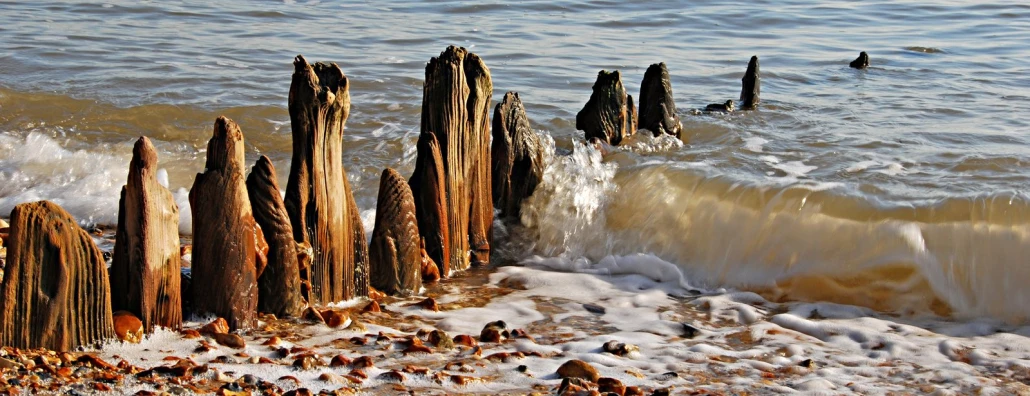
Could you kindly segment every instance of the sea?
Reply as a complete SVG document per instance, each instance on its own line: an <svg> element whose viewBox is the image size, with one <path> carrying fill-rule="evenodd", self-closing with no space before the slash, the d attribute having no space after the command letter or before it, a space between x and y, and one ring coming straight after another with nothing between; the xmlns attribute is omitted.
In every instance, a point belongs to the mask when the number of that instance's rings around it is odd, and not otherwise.
<svg viewBox="0 0 1030 396"><path fill-rule="evenodd" d="M547 160L544 178L517 224L495 223L494 265L534 265L554 271L611 271L619 260L653 261L656 280L674 271L690 289L750 291L771 302L835 302L904 318L932 316L960 321L988 319L1019 326L1030 316L1030 3L990 1L572 1L120 1L37 1L0 1L0 213L7 214L16 204L45 199L60 203L85 226L115 224L133 143L140 135L153 139L169 187L180 204L182 234L192 232L187 190L203 167L214 118L225 114L242 126L249 163L266 154L276 164L282 186L290 169L291 145L287 100L294 56L337 63L349 78L352 107L344 135L344 161L366 228L372 228L380 173L389 166L407 177L413 172L426 62L452 44L480 55L492 73L494 104L509 90L520 93L533 129L546 141ZM619 70L627 91L636 97L647 66L665 62L684 129L680 138L639 133L618 147L601 150L585 143L574 118L588 99L598 70ZM754 54L761 62L761 103L757 111L695 115L691 110L739 97L743 72ZM870 66L862 71L847 66L862 50L870 54Z"/></svg>

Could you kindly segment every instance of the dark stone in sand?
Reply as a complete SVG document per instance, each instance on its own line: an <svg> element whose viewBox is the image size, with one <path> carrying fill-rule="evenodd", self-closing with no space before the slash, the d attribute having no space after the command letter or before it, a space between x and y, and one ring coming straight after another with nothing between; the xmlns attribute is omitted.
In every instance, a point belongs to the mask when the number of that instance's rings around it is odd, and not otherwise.
<svg viewBox="0 0 1030 396"><path fill-rule="evenodd" d="M15 205L10 218L10 234L6 240L7 256L5 274L0 285L0 345L18 348L44 348L60 351L70 351L80 346L93 345L114 337L113 322L108 274L102 255L87 232L78 226L74 218L54 202L42 201Z"/></svg>
<svg viewBox="0 0 1030 396"><path fill-rule="evenodd" d="M497 321L491 322L486 325L481 332L480 337L480 342L489 342L498 343L510 337L510 335L505 322L499 320Z"/></svg>
<svg viewBox="0 0 1030 396"><path fill-rule="evenodd" d="M614 393L621 396L625 394L626 390L625 386L622 382L617 379L608 377L602 377L597 380L598 386L598 391L604 393Z"/></svg>
<svg viewBox="0 0 1030 396"><path fill-rule="evenodd" d="M606 313L606 309L602 306L595 304L589 303L585 303L584 305L583 303L583 308L589 312L596 314L602 315Z"/></svg>
<svg viewBox="0 0 1030 396"><path fill-rule="evenodd" d="M682 127L680 119L677 114L668 71L664 62L650 65L646 71L640 88L639 101L639 128L650 130L656 137L662 134L668 134L680 137Z"/></svg>
<svg viewBox="0 0 1030 396"><path fill-rule="evenodd" d="M633 104L632 96L627 94L622 83L619 71L609 72L601 69L592 88L592 93L589 100L576 116L576 129L585 131L585 139L589 141L594 138L616 146L626 137L636 132L637 125L635 108Z"/></svg>
<svg viewBox="0 0 1030 396"><path fill-rule="evenodd" d="M866 69L869 65L869 57L866 52L862 51L856 59L849 63L849 67L859 69Z"/></svg>
<svg viewBox="0 0 1030 396"><path fill-rule="evenodd" d="M520 213L520 208L522 201L532 195L543 176L543 149L539 137L531 128L518 93L508 92L495 108L492 132L493 136L492 155L492 181L493 201L496 208L500 209L502 217L518 220Z"/></svg>
<svg viewBox="0 0 1030 396"><path fill-rule="evenodd" d="M113 311L125 310L140 318L145 333L151 333L156 325L178 330L182 321L182 307L180 287L179 211L171 192L157 181L158 162L157 153L149 139L142 137L135 143L126 183L121 192L116 240L111 268L111 303Z"/></svg>
<svg viewBox="0 0 1030 396"><path fill-rule="evenodd" d="M293 138L293 155L284 204L291 220L294 239L299 243L308 243L312 248L314 256L307 272L310 289L306 297L311 304L325 304L367 295L367 263L362 255L367 249L354 201L342 160L342 137L350 109L349 80L335 63L318 63L311 65L299 54L294 61L294 69L288 102Z"/></svg>
<svg viewBox="0 0 1030 396"><path fill-rule="evenodd" d="M701 331L695 327L686 323L682 323L683 331L683 335L685 338L692 339L699 335L700 335Z"/></svg>

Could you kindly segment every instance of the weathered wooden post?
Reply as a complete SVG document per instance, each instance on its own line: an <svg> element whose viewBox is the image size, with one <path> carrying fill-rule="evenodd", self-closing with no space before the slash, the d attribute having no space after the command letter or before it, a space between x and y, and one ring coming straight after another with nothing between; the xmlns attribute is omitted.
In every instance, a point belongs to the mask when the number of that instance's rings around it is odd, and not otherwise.
<svg viewBox="0 0 1030 396"><path fill-rule="evenodd" d="M392 295L417 293L421 286L421 265L422 261L419 230L417 223L414 199L407 183L395 170L388 168L383 171L378 195L375 226L369 246L371 274L371 285L379 290Z"/></svg>
<svg viewBox="0 0 1030 396"><path fill-rule="evenodd" d="M496 207L501 210L501 216L519 219L521 202L532 194L543 176L543 148L537 135L531 128L523 105L517 92L508 92L495 108L492 129L493 138L492 149L492 164L493 200Z"/></svg>
<svg viewBox="0 0 1030 396"><path fill-rule="evenodd" d="M489 163L489 106L493 88L489 70L479 57L463 48L450 46L437 57L432 58L426 67L422 109L421 130L423 134L434 133L440 144L444 173L449 248L447 252L450 268L457 270L467 269L471 263L484 264L489 262L489 241L493 215ZM416 173L411 183L420 194L430 194L432 180L421 180L422 174ZM429 152L420 150L416 168L422 164L423 168L434 166ZM427 251L442 250L443 246L428 246L435 242L427 238ZM422 202L427 198L417 196L415 201ZM419 210L421 216L432 211Z"/></svg>
<svg viewBox="0 0 1030 396"><path fill-rule="evenodd" d="M0 345L21 348L44 348L60 351L70 351L80 346L92 345L114 336L108 274L103 256L87 232L78 227L73 217L56 204L48 201L18 204L12 211L5 272L0 288Z"/></svg>
<svg viewBox="0 0 1030 396"><path fill-rule="evenodd" d="M590 140L596 138L613 145L617 145L626 137L635 133L637 128L636 113L632 96L627 94L622 82L619 71L609 72L601 69L592 88L591 97L576 117L576 129L585 131L585 139Z"/></svg>
<svg viewBox="0 0 1030 396"><path fill-rule="evenodd" d="M306 306L301 293L301 281L298 260L298 247L293 238L294 234L281 196L274 166L268 157L262 155L256 163L246 181L246 185L254 216L269 246L268 264L258 278L258 308L260 312L271 313L281 317L295 317L300 315Z"/></svg>
<svg viewBox="0 0 1030 396"><path fill-rule="evenodd" d="M294 61L295 68L290 89L288 104L290 114L293 140L293 154L290 174L286 191L285 206L291 220L295 241L311 244L313 252L310 274L310 290L307 297L310 304L326 304L359 296L360 287L355 286L367 282L367 260L367 256L362 256L367 249L364 237L359 240L355 236L363 232L342 162L342 136L350 108L348 79L336 64L318 63L311 65L299 54Z"/></svg>
<svg viewBox="0 0 1030 396"><path fill-rule="evenodd" d="M750 60L745 74L742 79L742 89L739 101L741 110L754 110L760 102L760 76L759 61L757 56L752 56Z"/></svg>
<svg viewBox="0 0 1030 396"><path fill-rule="evenodd" d="M244 179L244 152L243 135L236 123L225 117L219 117L215 122L213 135L208 144L205 172L197 175L189 196L193 219L192 284L194 310L201 313L211 313L226 319L231 329L249 328L255 324L258 295L257 279L259 267L264 267L264 258L258 248L264 244L264 238L254 219Z"/></svg>
<svg viewBox="0 0 1030 396"><path fill-rule="evenodd" d="M676 110L669 74L665 62L650 65L646 71L640 88L639 101L639 128L650 130L656 137L662 134L668 134L680 137L682 125Z"/></svg>
<svg viewBox="0 0 1030 396"><path fill-rule="evenodd" d="M417 144L417 159L413 175L409 181L409 185L415 200L416 215L420 232L425 241L425 249L428 255L437 265L440 276L447 277L450 273L450 237L446 185L446 176L440 146L433 132L425 132L420 134Z"/></svg>
<svg viewBox="0 0 1030 396"><path fill-rule="evenodd" d="M112 309L116 311L125 310L135 315L141 320L145 332L151 333L156 326L178 329L182 321L182 305L180 297L180 271L179 218L178 208L170 191L157 181L157 152L148 138L140 137L135 144L126 184L121 193L116 241L110 273L111 277Z"/></svg>

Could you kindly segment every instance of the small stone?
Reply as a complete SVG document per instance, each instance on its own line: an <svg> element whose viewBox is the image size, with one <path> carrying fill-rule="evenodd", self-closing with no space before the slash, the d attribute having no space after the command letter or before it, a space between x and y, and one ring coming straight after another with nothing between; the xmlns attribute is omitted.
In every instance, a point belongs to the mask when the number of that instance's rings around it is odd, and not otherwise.
<svg viewBox="0 0 1030 396"><path fill-rule="evenodd" d="M476 379L472 377L457 375L451 375L449 379L453 383L457 385L462 386L467 385L475 381Z"/></svg>
<svg viewBox="0 0 1030 396"><path fill-rule="evenodd" d="M228 347L236 349L241 349L245 347L245 341L241 336L234 334L217 333L212 335L212 336L218 344Z"/></svg>
<svg viewBox="0 0 1030 396"><path fill-rule="evenodd" d="M369 356L362 356L352 361L352 366L356 368L367 368L374 367L373 359Z"/></svg>
<svg viewBox="0 0 1030 396"><path fill-rule="evenodd" d="M331 359L330 363L330 367L339 367L348 366L352 364L352 360L347 357L343 355L336 355Z"/></svg>
<svg viewBox="0 0 1030 396"><path fill-rule="evenodd" d="M283 396L313 396L314 394L309 389L305 388L299 388L285 393Z"/></svg>
<svg viewBox="0 0 1030 396"><path fill-rule="evenodd" d="M261 383L260 379L255 376L250 374L245 374L247 375L243 375L240 379L240 383L241 382L248 385L257 385L260 381Z"/></svg>
<svg viewBox="0 0 1030 396"><path fill-rule="evenodd" d="M348 320L347 316L338 312L331 310L326 310L321 312L321 315L324 320L325 324L332 328L336 328L341 326Z"/></svg>
<svg viewBox="0 0 1030 396"><path fill-rule="evenodd" d="M657 388L656 390L655 388L651 394L653 396L669 396L671 393L671 388Z"/></svg>
<svg viewBox="0 0 1030 396"><path fill-rule="evenodd" d="M202 327L199 331L202 334L224 334L229 332L229 327L227 321L220 317L207 324Z"/></svg>
<svg viewBox="0 0 1030 396"><path fill-rule="evenodd" d="M581 360L574 359L566 362L558 368L557 373L561 378L581 378L596 383L599 378L599 374L597 370L589 364Z"/></svg>
<svg viewBox="0 0 1030 396"><path fill-rule="evenodd" d="M612 378L607 377L603 377L598 379L597 383L598 385L598 391L602 393L614 393L620 396L623 396L626 392L626 387L619 380Z"/></svg>
<svg viewBox="0 0 1030 396"><path fill-rule="evenodd" d="M362 312L381 312L381 308L379 303L377 301L373 300L362 309Z"/></svg>
<svg viewBox="0 0 1030 396"><path fill-rule="evenodd" d="M806 368L814 368L817 366L816 365L812 359L806 359L799 363L799 366Z"/></svg>
<svg viewBox="0 0 1030 396"><path fill-rule="evenodd" d="M431 297L429 297L424 300L420 302L413 305L421 308L425 310L436 311L440 310L438 305L436 301Z"/></svg>
<svg viewBox="0 0 1030 396"><path fill-rule="evenodd" d="M236 364L237 362L236 360L226 355L221 355L211 360L210 363L227 364Z"/></svg>
<svg viewBox="0 0 1030 396"><path fill-rule="evenodd" d="M606 309L602 306L596 304L586 303L582 305L584 309L588 311L589 312L602 315L606 313Z"/></svg>
<svg viewBox="0 0 1030 396"><path fill-rule="evenodd" d="M695 327L691 325L686 323L682 323L683 336L688 339L692 339L700 335L701 331Z"/></svg>
<svg viewBox="0 0 1030 396"><path fill-rule="evenodd" d="M277 336L273 336L266 341L261 344L264 346L273 346L277 345L281 343L281 339Z"/></svg>
<svg viewBox="0 0 1030 396"><path fill-rule="evenodd" d="M640 349L636 346L631 344L626 344L613 340L605 343L602 348L604 352L607 352L619 356L624 356L630 353L638 351Z"/></svg>
<svg viewBox="0 0 1030 396"><path fill-rule="evenodd" d="M472 336L464 334L454 336L453 341L456 344L471 347L475 347L478 343Z"/></svg>
<svg viewBox="0 0 1030 396"><path fill-rule="evenodd" d="M312 307L308 307L303 313L301 317L305 320L316 322L320 322L325 323L325 321L320 312L316 309Z"/></svg>
<svg viewBox="0 0 1030 396"><path fill-rule="evenodd" d="M181 335L186 339L191 339L200 338L201 334L196 330L190 329L185 329L180 332Z"/></svg>
<svg viewBox="0 0 1030 396"><path fill-rule="evenodd" d="M143 337L143 325L139 318L130 312L126 311L118 311L113 314L114 329L117 336L123 341L131 343L139 343Z"/></svg>
<svg viewBox="0 0 1030 396"><path fill-rule="evenodd" d="M510 333L509 333L505 322L499 320L497 321L488 323L481 332L480 337L480 342L489 342L498 343L505 339L510 337Z"/></svg>
<svg viewBox="0 0 1030 396"><path fill-rule="evenodd" d="M298 368L302 370L309 370L318 365L317 359L313 356L309 355L305 355L296 359L293 363L293 367Z"/></svg>
<svg viewBox="0 0 1030 396"><path fill-rule="evenodd" d="M428 347L420 344L412 344L402 351L405 354L422 353L431 354L432 350Z"/></svg>
<svg viewBox="0 0 1030 396"><path fill-rule="evenodd" d="M400 372L396 370L390 370L392 371L385 372L379 375L377 378L383 381L390 382L402 382L405 380L405 376Z"/></svg>
<svg viewBox="0 0 1030 396"><path fill-rule="evenodd" d="M438 348L445 349L450 349L454 347L454 342L449 336L446 332L437 329L429 333L427 338L428 342Z"/></svg>
<svg viewBox="0 0 1030 396"><path fill-rule="evenodd" d="M528 371L528 367L525 365L520 365L515 369L519 372L524 373Z"/></svg>
<svg viewBox="0 0 1030 396"><path fill-rule="evenodd" d="M335 384L342 384L344 380L339 376L332 373L322 373L318 378L319 380Z"/></svg>

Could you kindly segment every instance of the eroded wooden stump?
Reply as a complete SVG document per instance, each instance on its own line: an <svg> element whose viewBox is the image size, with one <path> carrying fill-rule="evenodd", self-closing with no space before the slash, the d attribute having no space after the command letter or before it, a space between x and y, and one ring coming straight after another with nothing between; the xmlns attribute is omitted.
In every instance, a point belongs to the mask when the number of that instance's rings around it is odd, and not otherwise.
<svg viewBox="0 0 1030 396"><path fill-rule="evenodd" d="M850 68L862 69L866 69L869 65L869 58L868 54L863 50L856 59L849 63Z"/></svg>
<svg viewBox="0 0 1030 396"><path fill-rule="evenodd" d="M407 182L394 170L387 168L382 173L377 203L376 219L369 250L372 287L392 295L400 295L417 293L421 286L421 268L422 260L419 231L417 223L414 200Z"/></svg>
<svg viewBox="0 0 1030 396"><path fill-rule="evenodd" d="M236 123L225 117L220 117L215 121L213 137L209 140L205 172L197 175L189 195L193 218L192 275L193 307L199 313L210 313L226 319L232 330L252 327L255 323L258 298L257 276L259 267L263 267L264 257L259 257L259 245L263 244L264 237L254 218L244 179L244 152L243 135Z"/></svg>
<svg viewBox="0 0 1030 396"><path fill-rule="evenodd" d="M122 190L119 206L119 216L115 247L110 271L111 277L112 309L116 311L126 310L139 318L146 333L151 333L156 325L178 330L182 321L182 303L180 297L180 275L179 212L173 196L170 191L157 181L157 152L148 138L140 137L135 144L126 184Z"/></svg>
<svg viewBox="0 0 1030 396"><path fill-rule="evenodd" d="M745 74L742 80L742 89L739 101L740 110L752 110L756 108L760 102L760 74L759 61L757 56L752 56L750 60Z"/></svg>
<svg viewBox="0 0 1030 396"><path fill-rule="evenodd" d="M494 203L504 217L519 219L521 202L532 194L543 176L543 148L537 135L531 128L523 105L517 92L508 92L495 108L493 122L492 168L493 196Z"/></svg>
<svg viewBox="0 0 1030 396"><path fill-rule="evenodd" d="M356 208L347 184L347 177L342 162L342 135L350 108L348 79L336 64L317 63L311 66L301 55L294 60L295 71L291 83L288 106L290 114L293 140L293 155L290 174L286 190L285 205L291 221L296 242L311 244L313 254L310 272L310 290L307 297L310 304L326 304L359 296L355 285L356 259L366 247L364 238L354 239L362 224L356 220ZM359 279L365 275L357 274Z"/></svg>
<svg viewBox="0 0 1030 396"><path fill-rule="evenodd" d="M258 276L258 304L257 308L260 312L271 313L279 317L295 317L300 315L306 306L301 293L301 282L298 258L297 245L293 238L293 232L286 209L281 196L274 166L268 157L262 155L256 163L246 181L247 190L253 211L253 215L269 246L266 269Z"/></svg>
<svg viewBox="0 0 1030 396"><path fill-rule="evenodd" d="M5 272L0 289L0 308L3 316L0 320L0 345L21 348L44 348L60 351L70 351L80 346L92 345L115 336L113 324L108 274L103 256L87 232L78 227L73 217L56 204L48 201L16 205L12 211Z"/></svg>
<svg viewBox="0 0 1030 396"><path fill-rule="evenodd" d="M585 139L590 140L596 138L613 145L617 145L626 137L636 132L636 113L633 102L632 96L627 94L622 83L619 71L610 72L603 70L598 73L597 79L593 85L591 97L576 117L576 129L585 131Z"/></svg>
<svg viewBox="0 0 1030 396"><path fill-rule="evenodd" d="M448 221L448 210L446 188L446 176L440 146L433 132L425 132L420 134L417 144L417 157L415 169L409 183L415 202L419 230L425 241L426 254L437 264L439 274L444 277L450 276L450 235Z"/></svg>
<svg viewBox="0 0 1030 396"><path fill-rule="evenodd" d="M666 66L663 62L650 65L646 71L641 85L639 97L639 128L648 129L657 137L664 133L680 137L682 125L676 110L669 74Z"/></svg>
<svg viewBox="0 0 1030 396"><path fill-rule="evenodd" d="M437 57L432 58L426 67L421 125L421 133L434 132L439 141L444 165L449 239L449 266L457 271L467 269L471 263L484 264L489 261L489 245L493 211L489 164L489 106L493 88L489 70L479 57L463 48L450 46ZM418 161L430 161L420 153ZM419 188L420 194L430 188Z"/></svg>

